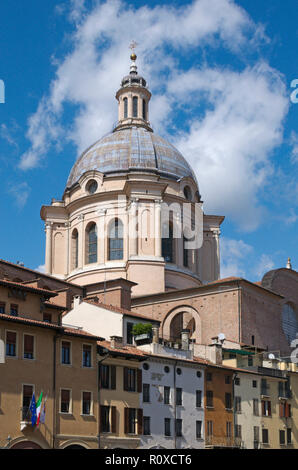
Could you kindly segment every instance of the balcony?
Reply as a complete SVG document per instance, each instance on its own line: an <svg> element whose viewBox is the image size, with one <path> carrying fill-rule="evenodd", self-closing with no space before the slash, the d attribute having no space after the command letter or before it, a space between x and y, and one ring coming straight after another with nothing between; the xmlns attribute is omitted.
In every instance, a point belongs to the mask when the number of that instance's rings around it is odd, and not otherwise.
<svg viewBox="0 0 298 470"><path fill-rule="evenodd" d="M242 442L241 438L229 437L205 436L205 447L208 448L241 448L242 444Z"/></svg>

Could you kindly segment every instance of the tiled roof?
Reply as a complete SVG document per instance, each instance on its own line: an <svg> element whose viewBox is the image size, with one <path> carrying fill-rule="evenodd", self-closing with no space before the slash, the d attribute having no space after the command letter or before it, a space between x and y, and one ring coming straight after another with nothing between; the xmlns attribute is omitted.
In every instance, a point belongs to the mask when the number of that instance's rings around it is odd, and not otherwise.
<svg viewBox="0 0 298 470"><path fill-rule="evenodd" d="M111 346L111 342L107 341L98 341L97 343L98 345L107 349L112 352L126 354L135 356L144 357L144 358L148 356L148 354L133 346L127 346L127 345L120 347L114 348Z"/></svg>
<svg viewBox="0 0 298 470"><path fill-rule="evenodd" d="M4 279L0 279L0 285L2 285L10 287L16 287L21 289L25 291L36 292L36 293L45 294L52 297L57 296L57 292L51 291L45 289L29 286L25 284L19 282L15 282L10 280Z"/></svg>
<svg viewBox="0 0 298 470"><path fill-rule="evenodd" d="M80 329L80 330L51 323L40 321L25 317L21 316L15 316L4 314L0 314L0 320L8 321L16 323L25 324L29 326L33 326L45 328L59 331L63 334L82 337L88 337L94 340L101 340L102 338L91 334L85 331Z"/></svg>
<svg viewBox="0 0 298 470"><path fill-rule="evenodd" d="M117 313L133 317L145 319L149 321L152 321L152 323L158 323L159 325L160 321L158 320L154 320L150 318L147 316L124 309L116 306L104 304L105 303L95 302L84 298L83 302L85 302L100 308L103 308L111 311Z"/></svg>

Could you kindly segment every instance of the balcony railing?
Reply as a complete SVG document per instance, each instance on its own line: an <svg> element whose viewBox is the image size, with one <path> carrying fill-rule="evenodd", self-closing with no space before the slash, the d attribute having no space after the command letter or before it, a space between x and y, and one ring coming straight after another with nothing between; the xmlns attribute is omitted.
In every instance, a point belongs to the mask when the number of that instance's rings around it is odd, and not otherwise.
<svg viewBox="0 0 298 470"><path fill-rule="evenodd" d="M210 436L206 436L205 439L205 446L207 447L211 447L232 448L240 448L242 444L242 442L241 438L231 437L224 437Z"/></svg>

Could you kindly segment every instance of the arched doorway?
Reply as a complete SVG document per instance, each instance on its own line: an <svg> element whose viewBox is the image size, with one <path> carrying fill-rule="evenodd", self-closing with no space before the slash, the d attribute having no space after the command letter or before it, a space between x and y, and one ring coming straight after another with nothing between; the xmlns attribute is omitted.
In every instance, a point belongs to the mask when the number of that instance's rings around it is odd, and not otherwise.
<svg viewBox="0 0 298 470"><path fill-rule="evenodd" d="M41 449L43 448L34 442L30 441L22 441L10 446L10 449Z"/></svg>
<svg viewBox="0 0 298 470"><path fill-rule="evenodd" d="M170 341L179 341L181 338L181 333L183 329L188 329L190 332L190 339L194 340L197 343L201 344L201 321L199 313L192 307L185 305L181 305L168 312L163 322L162 327L162 332L161 334L164 339L170 339Z"/></svg>

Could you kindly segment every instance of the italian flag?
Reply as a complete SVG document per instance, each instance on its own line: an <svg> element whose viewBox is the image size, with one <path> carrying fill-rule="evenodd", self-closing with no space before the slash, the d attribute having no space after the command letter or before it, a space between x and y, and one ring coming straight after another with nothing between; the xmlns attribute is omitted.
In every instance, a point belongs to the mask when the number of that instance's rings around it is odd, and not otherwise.
<svg viewBox="0 0 298 470"><path fill-rule="evenodd" d="M37 420L36 424L38 427L40 420L41 410L42 400L43 392L41 392L41 393L36 404L36 410Z"/></svg>

